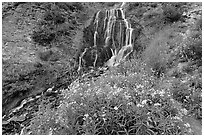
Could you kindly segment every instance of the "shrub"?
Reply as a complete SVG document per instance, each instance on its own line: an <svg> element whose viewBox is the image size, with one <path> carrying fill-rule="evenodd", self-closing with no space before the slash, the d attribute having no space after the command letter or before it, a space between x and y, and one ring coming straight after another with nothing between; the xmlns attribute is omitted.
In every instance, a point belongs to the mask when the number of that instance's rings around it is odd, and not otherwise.
<svg viewBox="0 0 204 137"><path fill-rule="evenodd" d="M188 59L194 62L196 62L197 65L200 66L202 65L202 44L201 31L191 31L191 33L189 37L187 37L189 38L185 40L184 44L185 46L184 53L187 58Z"/></svg>
<svg viewBox="0 0 204 137"><path fill-rule="evenodd" d="M57 116L54 109L53 111L50 107L50 105L45 105L42 101L38 112L37 113L37 117L34 117L34 118L31 123L30 128L30 129L32 132L31 134L38 135L42 135L55 134L59 134L57 135L63 134L64 130L65 131L67 130L62 128L65 128L57 123L56 122ZM26 134L25 132L24 134Z"/></svg>
<svg viewBox="0 0 204 137"><path fill-rule="evenodd" d="M152 40L149 45L145 50L143 54L143 58L145 61L148 67L150 67L157 77L163 76L162 75L162 73L164 73L166 68L167 62L169 58L169 55L167 54L168 46L167 41L168 43L168 37L167 37L165 32L162 32Z"/></svg>
<svg viewBox="0 0 204 137"><path fill-rule="evenodd" d="M166 21L175 22L180 20L182 15L182 13L181 4L167 3L168 4L163 4L163 14Z"/></svg>
<svg viewBox="0 0 204 137"><path fill-rule="evenodd" d="M46 46L52 43L50 42L53 42L54 38L55 40L56 34L48 30L40 30L38 31L33 31L32 38L34 41L35 42L43 46Z"/></svg>
<svg viewBox="0 0 204 137"><path fill-rule="evenodd" d="M61 53L50 50L47 50L49 51L41 52L40 51L39 56L42 61L58 61L60 58L60 54Z"/></svg>
<svg viewBox="0 0 204 137"><path fill-rule="evenodd" d="M64 104L53 114L51 110L48 110L41 112L42 116L38 115L34 120L31 130L34 131L38 128L38 132L33 132L33 134L47 134L49 133L54 134L58 133L71 134L96 134L109 135L116 134L123 135L140 134L138 135L147 134L177 134L180 132L178 127L173 124L172 118L166 119L168 121L165 125L163 122L164 118L170 116L174 117L177 113L174 108L170 108L171 105L158 96L155 98L150 95L148 100L141 100L139 95L135 95L132 90L134 97L129 99L134 102L127 102L127 99L124 98L122 92L116 95L111 97L104 94L96 95L93 93L83 98L80 94L84 94L81 91L73 96L72 95L73 101L69 100ZM158 104L163 106L158 110L156 112L157 106L153 104ZM170 126L169 131L164 129ZM63 129L64 132L59 132L59 129ZM141 103L141 105L137 104L136 102ZM133 99L137 97L139 99ZM147 104L143 103L147 101ZM131 90L128 92L131 93Z"/></svg>
<svg viewBox="0 0 204 137"><path fill-rule="evenodd" d="M33 41L43 46L50 46L50 44L59 42L61 37L64 36L71 36L71 33L73 36L73 29L74 31L77 27L79 25L75 23L77 22L76 14L73 14L71 13L79 10L83 10L83 8L81 4L79 3L63 3L65 4L59 3L44 3L46 4L41 3L41 6L45 7L46 10L45 10L43 15L42 16L38 21L36 26L33 32L32 37ZM69 40L71 40L70 37Z"/></svg>
<svg viewBox="0 0 204 137"><path fill-rule="evenodd" d="M173 98L182 104L183 107L188 110L189 114L195 117L196 119L201 120L202 118L202 84L201 72L197 71L199 70L198 68L196 72L195 70L191 75L187 75L183 77L183 79L187 79L182 82L183 83L177 83L173 84L172 92L173 94Z"/></svg>
<svg viewBox="0 0 204 137"><path fill-rule="evenodd" d="M44 16L44 20L51 23L49 24L53 24L52 23L57 25L60 24L65 23L65 19L62 15L61 13L60 15L60 12L53 11L49 11L45 13Z"/></svg>
<svg viewBox="0 0 204 137"><path fill-rule="evenodd" d="M36 116L32 123L31 128L32 133L39 134L79 134L79 135L84 134L88 135L92 134L113 135L117 134L121 135L146 134L144 135L161 134L181 134L180 122L177 118L182 113L172 102L171 96L169 96L167 92L160 88L156 88L155 84L159 82L152 75L144 75L144 71L140 70L139 73L130 73L126 76L119 73L118 74L110 72L94 81L89 81L82 83L79 81L74 81L69 87L69 89L62 90L64 98L61 103L60 107L55 110L50 108L41 110ZM45 125L50 128L44 129Z"/></svg>

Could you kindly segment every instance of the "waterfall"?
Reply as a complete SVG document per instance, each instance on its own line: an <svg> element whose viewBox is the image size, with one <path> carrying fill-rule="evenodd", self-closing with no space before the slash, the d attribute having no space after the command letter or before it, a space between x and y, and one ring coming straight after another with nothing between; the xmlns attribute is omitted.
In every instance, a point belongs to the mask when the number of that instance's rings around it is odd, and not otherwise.
<svg viewBox="0 0 204 137"><path fill-rule="evenodd" d="M82 62L84 62L84 64L89 64L85 62L92 62L92 66L94 67L98 66L99 62L102 62L102 64L110 67L112 66L116 66L126 59L133 50L134 40L133 36L134 30L128 20L125 16L125 12L123 6L124 8L125 3L124 2L120 5L108 10L99 10L95 15L92 22L90 23L89 28L85 29L84 40L85 45L86 45L79 58L79 71L82 67Z"/></svg>

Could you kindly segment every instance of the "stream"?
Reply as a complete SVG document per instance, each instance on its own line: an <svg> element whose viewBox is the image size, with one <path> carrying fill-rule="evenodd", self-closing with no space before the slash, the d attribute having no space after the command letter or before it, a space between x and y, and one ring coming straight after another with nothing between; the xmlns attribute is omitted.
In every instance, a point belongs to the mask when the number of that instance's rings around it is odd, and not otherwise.
<svg viewBox="0 0 204 137"><path fill-rule="evenodd" d="M38 95L28 97L22 100L19 105L14 108L10 110L8 114L3 116L2 121L2 134L5 135L20 135L29 134L29 127L30 123L35 116L36 114L39 110L41 106L42 102L46 102L46 104L51 104L51 108L56 108L60 105L60 101L64 99L61 93L61 89L68 88L69 84L65 84L68 86L64 86L63 83L61 86L57 85L47 89L46 90L42 92L37 94ZM105 72L107 68L99 68L96 70L91 70L86 72L77 78L76 80L80 80L78 81L83 82L90 80L95 80L101 76Z"/></svg>

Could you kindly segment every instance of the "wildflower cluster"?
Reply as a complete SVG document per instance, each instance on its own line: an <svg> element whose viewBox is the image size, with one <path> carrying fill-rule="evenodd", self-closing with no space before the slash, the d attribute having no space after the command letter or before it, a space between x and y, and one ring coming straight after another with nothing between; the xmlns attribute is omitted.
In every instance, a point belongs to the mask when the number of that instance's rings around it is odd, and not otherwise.
<svg viewBox="0 0 204 137"><path fill-rule="evenodd" d="M172 99L170 95L168 97L164 89L153 86L160 81L153 78L149 75L134 75L134 73L128 76L118 73L118 75L107 73L109 75L104 75L94 81L90 81L83 83L81 83L77 80L72 83L69 88L61 91L64 95L64 99L59 107L52 113L52 117L46 117L49 121L53 121L55 126L50 127L52 128L46 131L42 130L37 134L45 134L50 133L55 134L59 134L59 130L55 132L56 126L62 130L61 134L97 134L108 135L117 134L122 135L143 134L147 135L158 134L182 134L180 126L182 117L187 113L175 105L175 102L179 104L176 100ZM43 116L36 116L40 119L45 119L46 114ZM40 123L38 129L43 129L44 125ZM50 119L54 116L54 120Z"/></svg>

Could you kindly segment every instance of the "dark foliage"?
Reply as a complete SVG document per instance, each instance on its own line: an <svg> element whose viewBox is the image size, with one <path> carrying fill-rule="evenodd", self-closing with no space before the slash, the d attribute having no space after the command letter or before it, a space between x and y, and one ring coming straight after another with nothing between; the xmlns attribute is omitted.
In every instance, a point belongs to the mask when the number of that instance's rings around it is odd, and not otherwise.
<svg viewBox="0 0 204 137"><path fill-rule="evenodd" d="M41 30L39 31L34 31L32 37L32 38L34 41L35 42L41 44L39 45L45 46L50 45L48 44L52 43L56 36L55 33L49 32L50 31Z"/></svg>
<svg viewBox="0 0 204 137"><path fill-rule="evenodd" d="M73 34L73 29L74 31L77 27L76 21L75 18L76 15L72 14L72 12L77 12L83 10L83 8L81 4L79 3L44 3L46 4L41 3L46 9L42 19L40 19L36 28L33 32L32 37L33 40L40 45L45 46L50 46L51 43L54 43L61 42L59 41L62 36L66 36L71 37L71 34Z"/></svg>
<svg viewBox="0 0 204 137"><path fill-rule="evenodd" d="M163 7L163 14L166 21L175 22L180 20L182 15L182 11L181 9L182 3L178 4L170 3L166 3L168 4L164 4Z"/></svg>

